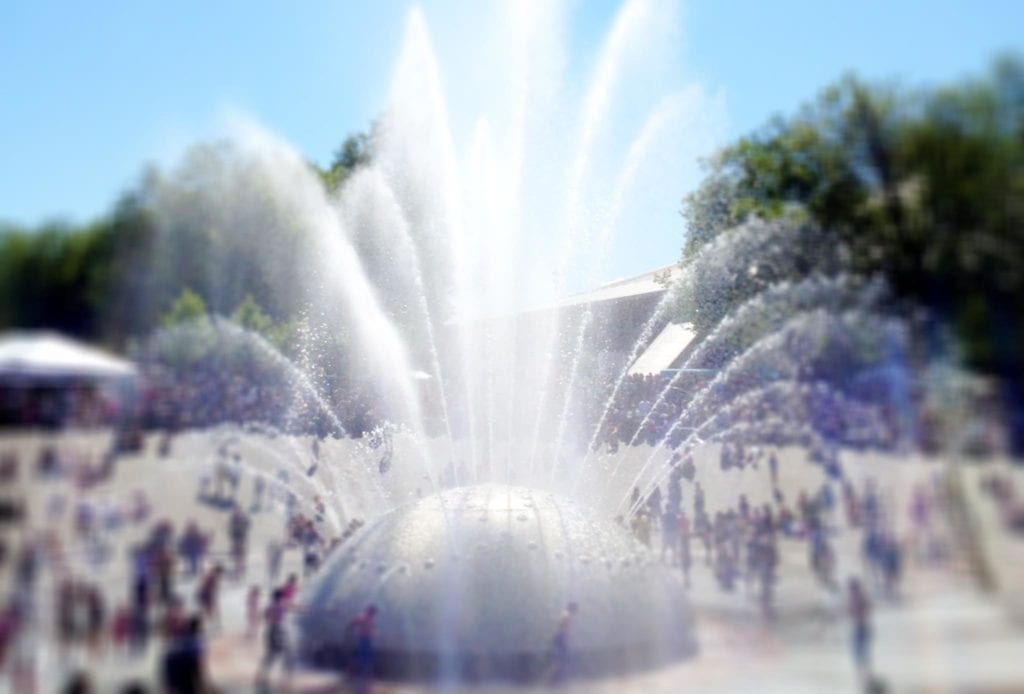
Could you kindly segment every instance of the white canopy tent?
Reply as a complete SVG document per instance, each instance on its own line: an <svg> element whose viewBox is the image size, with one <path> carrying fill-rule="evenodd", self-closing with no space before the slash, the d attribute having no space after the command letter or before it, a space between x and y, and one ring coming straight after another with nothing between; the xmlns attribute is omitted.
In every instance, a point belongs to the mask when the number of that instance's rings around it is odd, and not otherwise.
<svg viewBox="0 0 1024 694"><path fill-rule="evenodd" d="M0 384L5 385L89 380L96 381L134 380L139 376L137 367L131 362L56 333L48 332L0 332Z"/></svg>

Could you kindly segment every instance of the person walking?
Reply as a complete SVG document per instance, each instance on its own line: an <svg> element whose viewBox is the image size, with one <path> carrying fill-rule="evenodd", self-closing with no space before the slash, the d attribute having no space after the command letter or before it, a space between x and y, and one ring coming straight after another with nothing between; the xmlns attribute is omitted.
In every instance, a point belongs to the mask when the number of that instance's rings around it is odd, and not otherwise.
<svg viewBox="0 0 1024 694"><path fill-rule="evenodd" d="M257 676L257 685L266 685L272 667L275 661L281 660L286 678L290 678L293 666L293 660L286 626L287 616L290 609L290 601L283 587L274 591L269 605L264 614L264 618L267 628L265 634L265 652Z"/></svg>

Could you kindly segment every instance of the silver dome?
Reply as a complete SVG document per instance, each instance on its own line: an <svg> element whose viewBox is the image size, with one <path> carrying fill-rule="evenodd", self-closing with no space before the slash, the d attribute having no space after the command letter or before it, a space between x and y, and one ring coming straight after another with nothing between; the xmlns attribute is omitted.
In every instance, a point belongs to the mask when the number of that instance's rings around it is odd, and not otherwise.
<svg viewBox="0 0 1024 694"><path fill-rule="evenodd" d="M382 673L409 677L510 677L526 680L537 675L547 658L561 612L571 600L580 606L568 636L573 667L581 673L631 669L688 655L696 650L693 621L680 576L657 560L624 530L572 501L547 492L501 485L454 488L391 511L364 528L330 558L302 597L305 608L298 620L300 654L308 664L341 667L346 659L345 626L369 604L377 605L377 666Z"/></svg>

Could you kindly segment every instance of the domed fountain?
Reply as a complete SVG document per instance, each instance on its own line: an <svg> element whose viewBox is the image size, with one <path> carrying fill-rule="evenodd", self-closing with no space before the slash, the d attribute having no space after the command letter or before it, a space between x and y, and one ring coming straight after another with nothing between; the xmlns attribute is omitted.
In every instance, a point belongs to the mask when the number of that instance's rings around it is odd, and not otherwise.
<svg viewBox="0 0 1024 694"><path fill-rule="evenodd" d="M344 626L370 603L378 607L378 666L386 674L403 677L507 678L527 679L541 675L562 610L571 601L579 606L569 637L575 671L591 674L628 670L691 655L696 649L693 621L679 574L662 564L619 526L600 518L569 499L522 487L491 484L450 489L394 510L378 519L342 548L322 570L303 598L305 608L299 622L301 657L311 665L331 667L343 666L347 651Z"/></svg>
<svg viewBox="0 0 1024 694"><path fill-rule="evenodd" d="M822 248L820 232L800 216L750 221L709 241L676 273L644 275L644 308L623 288L562 300L606 277L612 259L649 231L625 219L633 189L646 195L668 180L646 161L675 138L699 143L693 127L714 111L695 89L636 98L633 87L651 84L642 57L659 57L660 11L648 0L625 0L603 44L578 110L555 99L549 73L561 62L560 50L536 55L560 20L533 6L512 40L511 71L499 81L502 99L479 110L473 134L455 132L447 111L444 82L423 13L412 9L386 111L374 128L372 154L337 191L328 191L304 157L256 126L239 128L239 161L198 179L221 181L210 188L211 228L229 229L239 250L259 239L273 258L278 248L296 252L276 289L300 296L294 364L259 335L237 352L260 356L260 373L277 368L298 394L281 421L284 431L306 432L310 411L322 419L313 461L304 460L305 444L290 440L276 463L286 475L279 491L326 510L324 534L340 531L341 519L370 518L368 525L336 551L307 586L297 625L299 656L310 665L339 668L349 657L345 626L371 603L378 607L377 668L384 674L423 679L532 678L543 672L562 610L572 601L580 606L568 635L575 673L623 672L685 657L697 650L694 621L678 571L661 563L623 529L588 509L633 515L655 489L673 480L676 459L692 446L730 441L753 445L884 444L891 433L883 414L906 410L904 331L885 316L883 291L842 275L842 249ZM672 377L633 369L640 358L695 299L733 306L711 331L699 338ZM173 365L197 345L223 345L250 335L204 317L199 334L177 325L156 341ZM873 407L872 392L895 393L895 406ZM629 144L605 142L611 132L635 129ZM170 230L177 230L179 195L169 196ZM790 283L799 267L815 268L820 274ZM620 114L618 88L629 85L629 106ZM654 393L637 392L635 376L657 385ZM673 213L681 183L663 199ZM435 495L394 507L430 488ZM321 427L341 437L322 441Z"/></svg>

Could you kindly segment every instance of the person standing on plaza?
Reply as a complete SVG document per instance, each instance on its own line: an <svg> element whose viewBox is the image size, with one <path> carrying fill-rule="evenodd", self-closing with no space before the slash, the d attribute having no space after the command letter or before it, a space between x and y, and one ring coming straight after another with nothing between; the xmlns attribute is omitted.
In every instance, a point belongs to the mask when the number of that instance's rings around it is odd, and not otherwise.
<svg viewBox="0 0 1024 694"><path fill-rule="evenodd" d="M692 563L691 548L691 529L689 520L686 515L684 510L680 510L678 525L679 549L679 563L684 575L685 587L690 588L690 571Z"/></svg>
<svg viewBox="0 0 1024 694"><path fill-rule="evenodd" d="M195 521L189 521L178 542L178 552L186 560L188 576L195 576L199 575L209 539L199 528Z"/></svg>
<svg viewBox="0 0 1024 694"><path fill-rule="evenodd" d="M236 576L244 575L246 559L248 538L251 522L247 514L236 504L229 520L228 531L229 535L232 559L234 563L234 571Z"/></svg>
<svg viewBox="0 0 1024 694"><path fill-rule="evenodd" d="M219 598L220 580L223 573L223 567L218 563L211 568L201 582L197 595L198 602L206 619L220 625L219 608Z"/></svg>
<svg viewBox="0 0 1024 694"><path fill-rule="evenodd" d="M572 623L578 611L578 604L574 602L569 602L561 615L551 644L552 654L547 680L551 684L556 685L564 683L570 674L570 655L569 640Z"/></svg>
<svg viewBox="0 0 1024 694"><path fill-rule="evenodd" d="M373 676L376 655L374 643L376 628L377 607L371 603L358 615L349 622L346 629L346 635L353 646L350 672L357 683L365 683Z"/></svg>
<svg viewBox="0 0 1024 694"><path fill-rule="evenodd" d="M291 605L288 597L282 587L273 592L270 602L264 614L267 629L265 635L265 653L257 677L257 684L266 684L270 671L275 661L281 659L286 677L290 677L293 665L292 655L288 637L286 622Z"/></svg>
<svg viewBox="0 0 1024 694"><path fill-rule="evenodd" d="M670 506L666 506L661 518L662 522L662 536L661 559L664 563L666 552L668 553L670 562L674 565L677 560L677 553L679 541L679 517L676 511Z"/></svg>
<svg viewBox="0 0 1024 694"><path fill-rule="evenodd" d="M869 683L871 678L871 643L873 636L871 626L871 604L859 578L849 578L848 589L847 607L852 629L852 650L854 662L863 685Z"/></svg>
<svg viewBox="0 0 1024 694"><path fill-rule="evenodd" d="M283 560L285 546L283 541L278 540L269 540L266 547L267 571L268 580L271 584L275 584L279 577Z"/></svg>
<svg viewBox="0 0 1024 694"><path fill-rule="evenodd" d="M202 636L202 620L197 614L188 620L181 634L170 642L163 659L163 678L164 690L170 694L200 694L207 691L207 683L205 663L206 651Z"/></svg>

